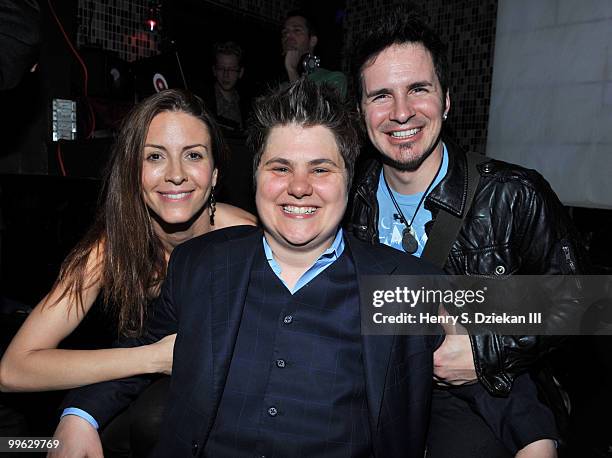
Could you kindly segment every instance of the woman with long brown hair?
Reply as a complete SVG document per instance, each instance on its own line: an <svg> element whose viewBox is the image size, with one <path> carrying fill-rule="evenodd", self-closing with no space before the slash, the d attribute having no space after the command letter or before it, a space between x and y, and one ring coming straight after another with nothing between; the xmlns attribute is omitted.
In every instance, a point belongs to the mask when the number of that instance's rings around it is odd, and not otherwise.
<svg viewBox="0 0 612 458"><path fill-rule="evenodd" d="M119 348L96 350L65 350L56 348L78 325L99 295L117 318L120 335L137 335L142 331L149 303L157 296L165 276L168 259L174 247L190 238L227 226L257 223L254 216L235 207L215 202L214 191L220 167L223 163L226 149L219 129L200 99L184 91L168 90L151 96L136 107L124 121L113 152L101 194L101 202L95 223L64 261L58 279L50 292L31 313L9 346L0 364L0 388L4 391L35 391L65 389L145 373L171 373L174 335L153 344L135 348Z"/></svg>

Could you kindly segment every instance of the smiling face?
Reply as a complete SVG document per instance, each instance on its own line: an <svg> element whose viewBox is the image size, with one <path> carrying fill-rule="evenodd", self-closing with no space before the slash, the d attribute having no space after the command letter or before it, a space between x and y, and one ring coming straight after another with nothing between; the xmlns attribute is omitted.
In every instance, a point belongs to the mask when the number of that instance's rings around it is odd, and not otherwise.
<svg viewBox="0 0 612 458"><path fill-rule="evenodd" d="M362 68L363 94L360 107L370 140L380 153L386 156L386 162L394 168L403 171L415 171L435 151L441 155L442 147L440 136L444 112L450 107L450 100L448 94L443 94L429 51L421 45L409 43L389 46Z"/></svg>
<svg viewBox="0 0 612 458"><path fill-rule="evenodd" d="M191 223L198 232L205 232L208 227L208 215L202 211L208 200L212 186L216 185L217 171L214 167L209 130L205 124L197 118L184 112L163 112L156 115L151 122L146 138L143 154L142 183L144 200L149 209L156 215L155 223L169 225Z"/></svg>
<svg viewBox="0 0 612 458"><path fill-rule="evenodd" d="M273 250L280 247L284 249L322 252L332 244L347 205L347 172L332 131L324 126L304 127L294 124L274 127L270 132L256 174L256 205L266 237Z"/></svg>

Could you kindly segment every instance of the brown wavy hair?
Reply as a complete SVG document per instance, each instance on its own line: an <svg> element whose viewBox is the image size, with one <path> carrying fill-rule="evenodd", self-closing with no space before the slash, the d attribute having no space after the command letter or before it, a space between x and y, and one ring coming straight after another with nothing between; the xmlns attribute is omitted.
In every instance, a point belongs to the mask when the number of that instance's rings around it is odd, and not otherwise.
<svg viewBox="0 0 612 458"><path fill-rule="evenodd" d="M117 317L119 333L128 336L141 334L147 315L147 306L159 293L160 286L165 277L167 264L163 247L152 226L148 209L143 199L142 176L143 150L150 123L156 115L162 112L184 112L201 120L209 130L214 165L219 169L226 162L227 149L219 128L200 98L184 90L165 90L149 97L136 106L123 121L105 174L95 221L84 237L69 254L63 263L55 286L64 288L55 304L65 297L69 297L72 306L84 313L83 292L94 282L87 277L98 274L101 281L101 292L104 303ZM88 266L88 261L99 249L103 249L103 257L97 266Z"/></svg>

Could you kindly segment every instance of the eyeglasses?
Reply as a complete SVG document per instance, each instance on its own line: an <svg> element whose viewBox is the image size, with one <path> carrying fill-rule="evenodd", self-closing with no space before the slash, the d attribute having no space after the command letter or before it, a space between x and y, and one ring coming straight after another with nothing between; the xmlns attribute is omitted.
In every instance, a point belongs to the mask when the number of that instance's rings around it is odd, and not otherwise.
<svg viewBox="0 0 612 458"><path fill-rule="evenodd" d="M217 72L231 74L238 74L241 70L240 68L228 67L221 67L215 66L215 69Z"/></svg>

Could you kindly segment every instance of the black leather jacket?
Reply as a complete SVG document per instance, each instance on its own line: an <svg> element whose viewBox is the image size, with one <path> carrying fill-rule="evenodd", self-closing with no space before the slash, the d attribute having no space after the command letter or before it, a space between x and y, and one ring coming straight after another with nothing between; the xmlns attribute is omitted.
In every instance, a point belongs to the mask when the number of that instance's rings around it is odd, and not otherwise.
<svg viewBox="0 0 612 458"><path fill-rule="evenodd" d="M490 276L517 274L576 274L583 271L584 258L571 223L562 205L544 178L535 171L491 159L479 165L480 179L472 205L449 255L444 269L447 273L457 275L469 274ZM493 395L505 395L509 393L513 380L559 341L559 337L527 336L506 336L487 333L470 336L478 378ZM378 243L378 208L376 193L382 164L376 160L368 161L355 183L346 217L346 227L359 238L374 243ZM438 211L448 211L460 217L464 210L467 191L467 163L465 152L447 143L449 162L447 174L425 199L425 207L432 212L434 220L426 225L426 233L430 230ZM556 318L568 320L582 312L580 304L570 298L554 298Z"/></svg>

